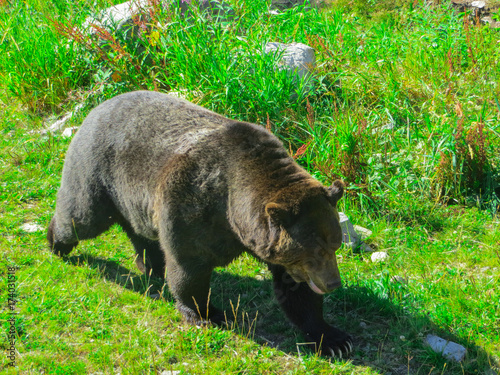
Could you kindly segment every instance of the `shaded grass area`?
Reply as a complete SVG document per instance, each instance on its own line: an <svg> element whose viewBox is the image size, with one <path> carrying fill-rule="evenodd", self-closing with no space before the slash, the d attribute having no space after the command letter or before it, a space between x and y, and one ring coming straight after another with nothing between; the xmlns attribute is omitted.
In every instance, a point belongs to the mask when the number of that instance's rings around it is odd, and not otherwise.
<svg viewBox="0 0 500 375"><path fill-rule="evenodd" d="M52 1L50 5L34 2L2 4L0 62L0 174L0 268L2 336L8 331L7 268L17 265L17 369L9 369L7 357L1 356L0 366L8 373L160 373L166 369L183 373L492 374L499 372L500 341L499 268L500 228L498 216L499 112L498 32L484 28L444 7L430 8L416 3L378 4L377 13L354 11L336 6L307 12L299 8L274 16L268 14L265 2L241 1L231 3L240 18L230 26L199 18L189 22L178 15L158 12L157 19L169 23L168 32L152 27L143 40L148 60L127 46L121 60L117 50L108 50L107 60L91 45L64 38L62 25L79 25L92 10L110 3ZM356 351L349 360L338 361L317 357L305 348L301 335L286 321L273 297L270 276L264 266L247 256L214 273L211 298L231 316L237 315L233 329L185 326L163 282L136 273L132 248L118 227L96 240L83 242L67 259L56 258L47 250L43 231L28 234L19 227L26 222L47 226L53 211L65 152L70 140L57 135L38 133L62 111L73 108L76 100L86 104L68 125L78 125L90 108L113 95L139 88L187 91L188 98L220 113L265 125L280 136L297 160L325 184L340 176L349 186L340 208L356 223L374 231L368 242L375 249L389 253L387 262L371 263L369 255L342 249L338 254L345 287L326 297L325 313L329 321L355 336ZM258 53L267 41L303 42L315 47L319 65L314 73L315 89L307 94L283 72L273 70L275 59ZM463 364L450 363L426 347L423 340L430 332L464 345L469 352ZM163 300L146 297L160 290ZM2 338L0 348L7 351L7 341Z"/></svg>

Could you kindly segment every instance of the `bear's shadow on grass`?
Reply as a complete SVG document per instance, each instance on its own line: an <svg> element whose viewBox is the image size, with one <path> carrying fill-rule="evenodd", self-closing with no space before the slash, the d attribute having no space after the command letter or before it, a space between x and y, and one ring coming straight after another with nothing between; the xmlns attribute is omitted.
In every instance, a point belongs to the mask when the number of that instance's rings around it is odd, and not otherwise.
<svg viewBox="0 0 500 375"><path fill-rule="evenodd" d="M369 366L385 374L401 375L406 374L428 374L432 372L469 374L488 373L490 367L500 367L482 348L478 347L471 341L456 336L438 327L426 315L407 313L404 309L381 297L368 288L350 285L325 296L324 312L326 320L331 324L350 333L354 338L355 350L348 358L354 365ZM239 276L222 270L216 270L213 274L211 286L211 297L214 305L225 310L229 320L234 321L233 331L239 335L251 338L259 344L276 348L290 355L311 355L304 338L298 330L289 323L274 296L271 280L257 280L256 278ZM92 268L97 269L104 278L134 292L153 295L163 292L162 298L168 303L175 303L162 278L150 277L124 267L117 261L83 254L78 256L69 256L65 260L76 266L86 263ZM460 364L448 361L425 345L424 341L426 334L434 334L465 346L468 352L466 359Z"/></svg>

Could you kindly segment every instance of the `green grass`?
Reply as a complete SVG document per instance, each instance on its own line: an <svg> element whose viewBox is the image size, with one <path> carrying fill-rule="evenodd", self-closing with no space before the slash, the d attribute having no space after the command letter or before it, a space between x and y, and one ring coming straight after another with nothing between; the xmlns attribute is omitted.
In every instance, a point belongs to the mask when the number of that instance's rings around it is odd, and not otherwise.
<svg viewBox="0 0 500 375"><path fill-rule="evenodd" d="M445 6L430 7L417 2L334 2L319 10L294 9L278 15L268 15L265 1L230 1L238 19L228 24L159 11L153 16L165 29L153 27L142 36L141 49L117 35L114 46L104 46L69 27L82 24L87 15L112 3L56 0L48 3L33 0L24 2L0 2L0 204L1 352L8 351L9 312L7 306L8 267L17 266L16 331L17 369L8 369L9 360L2 353L0 367L7 373L158 373L177 370L182 373L415 374L494 374L500 372L500 220L498 215L500 183L500 105L499 32L476 24ZM44 230L28 234L20 228L26 222L46 227L53 212L68 139L39 132L78 102L86 104L67 126L77 126L92 107L113 95L140 88L185 92L189 99L224 115L269 126L314 176L326 184L341 177L349 187L340 207L354 222L374 231L367 241L374 249L389 253L387 262L371 263L370 255L342 248L338 255L345 287L325 297L326 319L355 336L355 353L343 362L319 357L304 348L304 339L286 320L273 297L270 276L264 265L245 256L213 274L212 300L236 320L232 330L184 325L165 284L137 273L130 244L119 227L92 241L85 241L66 259L55 258L47 249ZM307 43L316 49L317 67L313 73L314 89L309 92L283 72L273 70L277 58L261 53L267 41ZM435 334L466 346L469 354L461 364L451 363L429 349L423 341L427 334ZM160 291L162 300L147 297Z"/></svg>

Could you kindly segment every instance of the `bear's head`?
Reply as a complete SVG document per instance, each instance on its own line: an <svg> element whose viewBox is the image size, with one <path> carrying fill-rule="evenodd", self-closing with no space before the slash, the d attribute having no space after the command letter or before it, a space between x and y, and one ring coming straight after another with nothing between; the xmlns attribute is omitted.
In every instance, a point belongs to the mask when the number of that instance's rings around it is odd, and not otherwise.
<svg viewBox="0 0 500 375"><path fill-rule="evenodd" d="M322 294L327 293L341 286L341 279L336 260L336 251L342 244L342 233L337 210L337 202L342 197L344 189L343 183L337 180L328 188L322 186L318 183L307 186L293 186L286 190L281 192L265 205L265 210L272 240L268 252L266 261L284 266L288 274L297 282L306 282L315 293Z"/></svg>

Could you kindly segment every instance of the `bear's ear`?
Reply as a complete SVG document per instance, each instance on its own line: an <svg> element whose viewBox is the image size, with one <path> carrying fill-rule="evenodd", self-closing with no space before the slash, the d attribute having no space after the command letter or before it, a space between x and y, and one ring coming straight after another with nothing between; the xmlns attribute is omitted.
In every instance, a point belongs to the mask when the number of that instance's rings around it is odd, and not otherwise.
<svg viewBox="0 0 500 375"><path fill-rule="evenodd" d="M283 205L276 203L273 202L266 204L265 209L266 214L270 217L271 221L277 226L284 225L289 222L289 213Z"/></svg>
<svg viewBox="0 0 500 375"><path fill-rule="evenodd" d="M343 195L344 191L344 186L345 186L343 182L339 180L335 180L330 187L327 188L328 192L328 197L330 201L330 203L334 206L336 206L337 202L340 200Z"/></svg>

